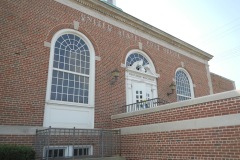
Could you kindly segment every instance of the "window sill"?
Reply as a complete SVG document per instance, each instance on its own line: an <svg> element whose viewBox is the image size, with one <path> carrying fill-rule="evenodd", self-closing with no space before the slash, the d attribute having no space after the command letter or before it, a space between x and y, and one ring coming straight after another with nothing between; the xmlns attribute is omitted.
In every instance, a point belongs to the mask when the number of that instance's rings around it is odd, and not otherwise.
<svg viewBox="0 0 240 160"><path fill-rule="evenodd" d="M51 104L58 105L67 106L82 107L90 108L94 108L94 105L87 104L83 104L79 103L81 104L76 103L66 102L68 103L60 101L49 100L45 102L47 103L45 104Z"/></svg>

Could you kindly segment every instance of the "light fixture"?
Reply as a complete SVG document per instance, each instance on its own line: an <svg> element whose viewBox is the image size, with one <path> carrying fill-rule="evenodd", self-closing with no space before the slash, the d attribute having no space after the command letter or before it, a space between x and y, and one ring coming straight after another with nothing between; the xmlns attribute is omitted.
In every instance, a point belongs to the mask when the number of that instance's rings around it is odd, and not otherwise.
<svg viewBox="0 0 240 160"><path fill-rule="evenodd" d="M119 70L116 69L112 71L111 74L113 78L112 77L111 84L116 84L114 83L118 80L119 74L120 73Z"/></svg>
<svg viewBox="0 0 240 160"><path fill-rule="evenodd" d="M170 93L167 93L168 96L174 93L174 91L176 88L176 86L174 82L172 82L169 87L170 87L171 91Z"/></svg>

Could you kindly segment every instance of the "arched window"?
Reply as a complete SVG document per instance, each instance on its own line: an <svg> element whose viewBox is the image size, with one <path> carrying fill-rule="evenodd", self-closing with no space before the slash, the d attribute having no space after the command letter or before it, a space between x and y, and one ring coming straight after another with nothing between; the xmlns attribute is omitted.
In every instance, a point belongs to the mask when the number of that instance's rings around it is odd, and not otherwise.
<svg viewBox="0 0 240 160"><path fill-rule="evenodd" d="M145 101L150 99L157 98L157 85L156 80L159 76L156 72L153 63L149 57L148 58L147 54L140 50L131 50L126 57L125 66L126 64L126 97L127 105L129 104L141 102ZM129 106L127 109L128 112L144 109L144 108L139 107L135 106L133 107Z"/></svg>
<svg viewBox="0 0 240 160"><path fill-rule="evenodd" d="M194 97L193 88L193 86L191 78L187 71L181 68L176 71L175 80L176 78L176 89L177 97L177 101L182 101L190 99Z"/></svg>
<svg viewBox="0 0 240 160"><path fill-rule="evenodd" d="M86 43L78 36L71 33L69 34L64 34L60 36L57 40L55 44L54 50L53 71L52 75L51 94L51 100L55 100L69 102L88 104L89 95L89 91L90 65L90 54L89 49Z"/></svg>
<svg viewBox="0 0 240 160"><path fill-rule="evenodd" d="M141 54L137 53L132 53L132 54L128 56L126 63L127 66L132 66L135 62L139 61L143 61L143 66L147 65L148 64L149 64L148 60Z"/></svg>
<svg viewBox="0 0 240 160"><path fill-rule="evenodd" d="M86 36L79 32L74 30L69 29L65 29L56 33L53 38L51 42L51 48L49 68L48 79L48 86L46 98L45 117L44 122L46 126L50 126L60 127L58 126L75 127L92 128L94 119L93 120L94 114L94 91L95 83L94 85L95 77L95 54L93 46ZM61 120L62 124L59 122Z"/></svg>

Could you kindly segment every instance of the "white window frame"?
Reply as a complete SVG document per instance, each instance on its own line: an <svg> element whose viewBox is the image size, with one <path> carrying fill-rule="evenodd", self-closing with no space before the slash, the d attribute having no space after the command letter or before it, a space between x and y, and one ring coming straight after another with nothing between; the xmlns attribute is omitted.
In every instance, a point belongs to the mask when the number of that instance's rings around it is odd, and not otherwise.
<svg viewBox="0 0 240 160"><path fill-rule="evenodd" d="M144 83L149 85L152 86L153 95L153 98L157 98L158 97L157 86L157 77L158 79L160 75L156 73L156 70L154 65L151 59L146 53L141 50L136 49L132 49L134 50L129 51L125 58L125 63L126 69L125 73L126 81L126 105L131 104L132 104L133 96L131 92L132 92L133 83ZM149 73L142 72L137 70L136 69L126 65L127 64L127 60L130 55L134 53L137 53L142 55L149 63L151 69Z"/></svg>
<svg viewBox="0 0 240 160"><path fill-rule="evenodd" d="M194 96L194 91L192 79L190 75L187 71L186 69L182 68L177 68L176 72L175 73L175 82L177 80L176 73L179 71L181 71L185 73L188 79L190 87L191 97L190 97L183 95L177 94L177 85L176 88L177 101L179 101L178 98L178 96L181 96L186 97L192 99L196 96Z"/></svg>
<svg viewBox="0 0 240 160"><path fill-rule="evenodd" d="M89 156L93 155L93 146L91 145L76 145L78 146L74 146L73 150L76 149L84 148L88 148L89 150L88 151L89 153L88 154ZM74 154L74 152L72 153ZM75 155L73 155L73 156L74 156Z"/></svg>
<svg viewBox="0 0 240 160"><path fill-rule="evenodd" d="M48 76L47 87L46 99L46 103L52 104L67 105L73 106L90 107L94 107L95 92L95 53L94 48L92 44L88 38L83 34L75 30L71 29L64 29L59 31L53 36L53 37L51 41L50 55L49 64ZM58 38L62 35L64 35L65 34L73 34L78 36L85 42L89 49L90 55L90 62L89 81L89 95L88 104L80 103L69 102L63 101L51 100L50 98L51 94L52 76L53 68L54 52L55 44Z"/></svg>
<svg viewBox="0 0 240 160"><path fill-rule="evenodd" d="M66 157L71 153L68 149L68 146L48 146L50 147L45 146L43 150L43 157L47 157L47 152L48 150L52 150L57 149L57 150L62 149L64 150L64 156L62 157Z"/></svg>
<svg viewBox="0 0 240 160"><path fill-rule="evenodd" d="M142 51L137 49L132 49L134 50L129 51L125 58L125 66L127 61L127 60L130 55L134 53L142 54L141 55L145 58L147 58L145 59L149 62L149 66L150 65L153 72L154 72L153 76L158 77L160 76L156 74L156 70L154 65L151 59L146 53ZM128 67L127 65L126 67Z"/></svg>
<svg viewBox="0 0 240 160"><path fill-rule="evenodd" d="M49 60L48 79L47 84L44 115L43 126L46 127L50 126L55 127L74 128L72 127L81 128L86 128L90 129L94 128L94 117L95 95L95 53L94 48L92 44L88 38L83 34L75 30L71 29L63 29L55 33L51 41L50 56ZM88 47L90 55L90 59L89 82L89 93L88 104L63 101L52 100L50 99L51 93L52 78L53 68L54 52L55 44L57 40L60 36L65 34L73 34L79 36L85 43Z"/></svg>
<svg viewBox="0 0 240 160"><path fill-rule="evenodd" d="M74 149L81 148L89 148L89 156L93 155L93 146L91 145L78 145L73 147L72 145L70 146L51 146L47 147L49 146L44 146L43 151L43 157L44 157L48 156L46 154L47 150L52 149L50 150L59 149L64 149L64 156L62 157L73 157L74 155Z"/></svg>

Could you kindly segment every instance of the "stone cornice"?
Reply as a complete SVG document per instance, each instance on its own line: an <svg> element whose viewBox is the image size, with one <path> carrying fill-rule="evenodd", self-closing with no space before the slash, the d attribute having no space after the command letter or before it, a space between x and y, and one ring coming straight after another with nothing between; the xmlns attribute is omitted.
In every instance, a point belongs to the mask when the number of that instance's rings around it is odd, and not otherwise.
<svg viewBox="0 0 240 160"><path fill-rule="evenodd" d="M170 44L188 52L201 58L205 60L210 60L213 56L189 44L165 32L157 28L138 19L128 14L117 8L100 1L101 0L72 0L72 1L96 11L101 13L116 20L124 23L137 29L142 31L143 32L147 33L152 36L162 40Z"/></svg>

